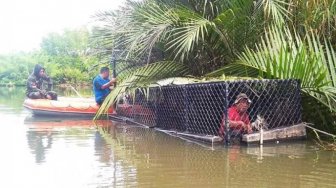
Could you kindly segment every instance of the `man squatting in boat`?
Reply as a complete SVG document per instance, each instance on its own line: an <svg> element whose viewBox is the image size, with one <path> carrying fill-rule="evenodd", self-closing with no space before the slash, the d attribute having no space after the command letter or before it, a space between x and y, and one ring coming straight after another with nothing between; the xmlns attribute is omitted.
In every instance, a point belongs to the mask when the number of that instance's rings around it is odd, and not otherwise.
<svg viewBox="0 0 336 188"><path fill-rule="evenodd" d="M52 85L52 80L45 72L45 68L38 64L36 64L34 68L33 73L28 77L27 84L26 96L29 98L34 99L44 99L57 100L57 93L53 91L51 91ZM46 81L48 85L47 89L45 91L43 88L43 82Z"/></svg>
<svg viewBox="0 0 336 188"><path fill-rule="evenodd" d="M105 99L111 91L110 87L114 85L117 81L116 82L116 78L109 79L109 68L107 67L102 67L100 71L100 74L95 77L93 81L93 89L95 97L95 100L97 104L101 105Z"/></svg>
<svg viewBox="0 0 336 188"><path fill-rule="evenodd" d="M249 134L252 133L252 129L249 117L247 111L250 106L252 102L245 93L240 93L236 98L233 105L228 109L229 129L229 130L233 135L240 136L247 133ZM221 126L220 125L219 135L224 138L225 132L225 115L222 119Z"/></svg>

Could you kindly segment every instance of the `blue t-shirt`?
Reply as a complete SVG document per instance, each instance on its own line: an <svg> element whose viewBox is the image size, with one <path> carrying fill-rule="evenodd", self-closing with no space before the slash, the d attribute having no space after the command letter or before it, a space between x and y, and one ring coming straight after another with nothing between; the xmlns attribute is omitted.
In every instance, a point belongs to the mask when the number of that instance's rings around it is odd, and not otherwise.
<svg viewBox="0 0 336 188"><path fill-rule="evenodd" d="M95 99L98 104L102 103L105 98L110 92L111 90L110 91L109 87L105 89L101 89L102 86L110 81L108 78L106 79L103 78L99 75L95 77L93 81L93 90L95 95Z"/></svg>

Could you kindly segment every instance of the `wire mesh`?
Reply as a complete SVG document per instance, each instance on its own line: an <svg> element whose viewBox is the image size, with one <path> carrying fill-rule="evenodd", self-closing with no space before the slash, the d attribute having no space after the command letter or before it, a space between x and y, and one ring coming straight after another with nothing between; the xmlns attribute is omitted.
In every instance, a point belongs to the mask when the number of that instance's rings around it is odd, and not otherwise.
<svg viewBox="0 0 336 188"><path fill-rule="evenodd" d="M301 109L300 84L298 80L244 80L242 81L231 81L178 85L158 87L154 87L147 89L138 89L133 96L119 104L117 111L119 115L128 117L134 122L151 127L191 134L208 136L210 135L223 137L228 141L239 138L244 134L258 131L261 127L266 130L289 126L301 123Z"/></svg>

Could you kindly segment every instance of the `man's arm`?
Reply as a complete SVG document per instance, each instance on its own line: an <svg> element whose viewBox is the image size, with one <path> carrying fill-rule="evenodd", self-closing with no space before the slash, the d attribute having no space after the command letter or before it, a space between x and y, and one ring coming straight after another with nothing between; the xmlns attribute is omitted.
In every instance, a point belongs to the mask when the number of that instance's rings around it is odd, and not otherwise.
<svg viewBox="0 0 336 188"><path fill-rule="evenodd" d="M116 78L112 78L109 82L101 86L101 89L105 89L109 87L113 84L116 83Z"/></svg>
<svg viewBox="0 0 336 188"><path fill-rule="evenodd" d="M246 126L247 130L248 135L249 134L253 132L251 125L252 124L247 124Z"/></svg>
<svg viewBox="0 0 336 188"><path fill-rule="evenodd" d="M36 80L34 78L30 77L29 77L27 81L27 86L28 90L34 92L39 90L36 85Z"/></svg>
<svg viewBox="0 0 336 188"><path fill-rule="evenodd" d="M244 122L240 121L236 121L230 120L227 122L229 123L229 127L235 129L242 129L240 128L244 126ZM223 115L224 116L221 123L221 127L225 128L223 127L225 127L225 122L226 124L225 120L225 116Z"/></svg>
<svg viewBox="0 0 336 188"><path fill-rule="evenodd" d="M232 121L230 120L229 122L230 128L238 129L242 129L246 131L248 132L246 133L252 133L252 129L250 124L246 124L242 121Z"/></svg>
<svg viewBox="0 0 336 188"><path fill-rule="evenodd" d="M229 120L229 122L230 128L239 129L243 127L244 125L245 124L241 121L235 121Z"/></svg>
<svg viewBox="0 0 336 188"><path fill-rule="evenodd" d="M48 86L47 91L50 91L53 84L53 82L51 78L47 75L43 76L45 77L42 77L43 80L47 82Z"/></svg>

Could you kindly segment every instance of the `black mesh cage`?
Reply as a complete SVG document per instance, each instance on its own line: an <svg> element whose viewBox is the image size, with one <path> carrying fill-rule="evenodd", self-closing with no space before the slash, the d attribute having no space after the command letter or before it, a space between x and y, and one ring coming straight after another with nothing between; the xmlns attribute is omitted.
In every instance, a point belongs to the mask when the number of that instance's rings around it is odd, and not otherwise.
<svg viewBox="0 0 336 188"><path fill-rule="evenodd" d="M220 136L229 140L233 138L239 137L246 132L242 130L232 129L229 123L231 117L230 108L236 105L235 102L239 94L245 94L251 102L246 114L253 130L251 131L257 131L254 123L261 120L265 129L272 129L280 127L286 127L301 123L301 109L300 84L298 80L241 80L239 81L230 81L190 84L145 88L147 89L139 89L135 92L135 96L128 96L117 105L117 111L119 115L127 117L136 123L152 127L184 133L207 136Z"/></svg>

